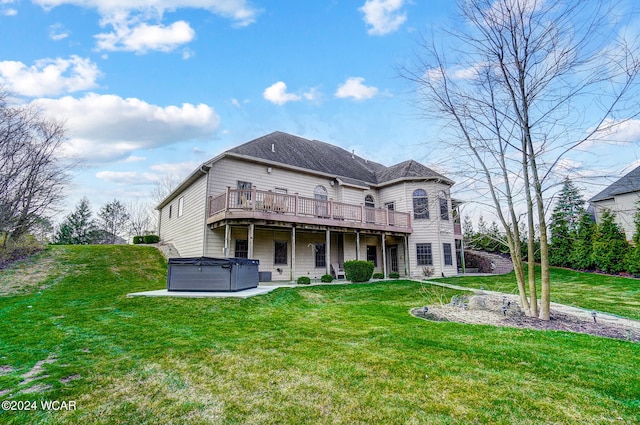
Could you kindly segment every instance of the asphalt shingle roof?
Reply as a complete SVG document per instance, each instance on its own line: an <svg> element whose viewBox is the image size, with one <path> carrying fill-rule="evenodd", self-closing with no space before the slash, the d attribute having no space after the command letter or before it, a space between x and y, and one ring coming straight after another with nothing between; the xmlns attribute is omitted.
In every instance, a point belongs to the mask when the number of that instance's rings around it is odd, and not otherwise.
<svg viewBox="0 0 640 425"><path fill-rule="evenodd" d="M609 186L589 200L589 202L594 202L609 199L617 195L631 192L640 191L640 166L639 166Z"/></svg>
<svg viewBox="0 0 640 425"><path fill-rule="evenodd" d="M310 140L297 136L277 131L238 146L226 152L279 163L333 175L355 184L380 184L390 181L405 178L436 178L451 182L446 177L413 160L409 160L389 167L362 158L337 146L316 140Z"/></svg>

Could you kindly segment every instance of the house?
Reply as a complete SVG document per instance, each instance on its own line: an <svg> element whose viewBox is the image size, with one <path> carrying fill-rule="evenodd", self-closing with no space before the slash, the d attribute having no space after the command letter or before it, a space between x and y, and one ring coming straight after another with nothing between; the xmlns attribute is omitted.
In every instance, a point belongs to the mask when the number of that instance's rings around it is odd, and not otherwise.
<svg viewBox="0 0 640 425"><path fill-rule="evenodd" d="M616 214L616 219L621 228L625 233L628 240L631 240L635 231L634 222L634 215L638 208L637 202L640 200L640 166L639 166L612 184L590 199L589 201L594 210L596 221L599 223L604 210L607 209Z"/></svg>
<svg viewBox="0 0 640 425"><path fill-rule="evenodd" d="M159 204L159 234L162 240L173 244L182 257L208 256L213 257L246 257L260 260L260 272L270 272L273 280L294 280L301 276L318 278L324 274L334 274L347 259L372 260L378 273L396 272L404 276L423 276L425 271L447 276L457 274L456 239L462 239L450 195L452 180L412 160L388 167L362 158L337 146L280 132L274 132L231 149L202 164Z"/></svg>

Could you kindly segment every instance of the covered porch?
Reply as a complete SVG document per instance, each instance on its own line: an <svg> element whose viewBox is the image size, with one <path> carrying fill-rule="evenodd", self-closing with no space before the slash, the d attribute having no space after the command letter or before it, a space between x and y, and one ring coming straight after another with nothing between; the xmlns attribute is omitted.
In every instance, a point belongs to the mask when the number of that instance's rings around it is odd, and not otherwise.
<svg viewBox="0 0 640 425"><path fill-rule="evenodd" d="M246 257L260 260L260 271L270 273L273 281L294 281L301 276L318 279L325 274L329 274L337 278L337 269L341 269L345 261L356 259L373 261L376 272L383 273L386 278L391 271L406 276L410 276L408 249L408 237L409 233L297 223L283 221L238 219L220 221L208 225L214 237L221 242L223 255L227 257Z"/></svg>

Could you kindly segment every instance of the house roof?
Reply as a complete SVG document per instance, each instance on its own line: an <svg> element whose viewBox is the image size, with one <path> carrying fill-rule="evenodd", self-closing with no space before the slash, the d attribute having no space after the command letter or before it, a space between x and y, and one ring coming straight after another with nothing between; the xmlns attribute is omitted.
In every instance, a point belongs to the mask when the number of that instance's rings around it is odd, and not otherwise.
<svg viewBox="0 0 640 425"><path fill-rule="evenodd" d="M401 163L388 167L378 172L376 176L379 183L382 183L406 179L435 179L444 181L453 184L451 180L427 167L413 160L408 160Z"/></svg>
<svg viewBox="0 0 640 425"><path fill-rule="evenodd" d="M226 152L275 162L300 168L343 177L360 182L376 183L375 170L385 167L380 164L365 160L337 146L315 140L310 140L297 136L277 131L238 146Z"/></svg>
<svg viewBox="0 0 640 425"><path fill-rule="evenodd" d="M392 181L403 179L438 179L453 184L453 182L440 174L413 160L409 160L390 167L364 159L340 147L316 140L310 140L297 136L277 131L233 148L226 152L288 165L335 176L347 183L360 186L377 185Z"/></svg>
<svg viewBox="0 0 640 425"><path fill-rule="evenodd" d="M614 196L632 192L640 191L640 166L639 166L600 192L589 200L589 202L595 202L613 198Z"/></svg>
<svg viewBox="0 0 640 425"><path fill-rule="evenodd" d="M423 165L413 160L409 160L389 167L360 157L351 152L337 146L317 140L311 140L279 131L277 131L232 148L204 163L197 169L155 208L159 209L168 204L179 193L208 171L212 164L226 156L235 157L272 164L280 164L309 172L315 172L331 176L339 180L341 184L364 188L372 186L381 186L403 180L439 180L453 186L453 181Z"/></svg>

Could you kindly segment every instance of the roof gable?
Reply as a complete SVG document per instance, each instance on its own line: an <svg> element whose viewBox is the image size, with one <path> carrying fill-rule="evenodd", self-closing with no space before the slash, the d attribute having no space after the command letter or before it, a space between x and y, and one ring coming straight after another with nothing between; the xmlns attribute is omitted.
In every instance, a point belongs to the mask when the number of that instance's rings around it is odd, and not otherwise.
<svg viewBox="0 0 640 425"><path fill-rule="evenodd" d="M617 195L633 192L640 191L640 166L639 166L600 192L589 200L590 203L612 198Z"/></svg>
<svg viewBox="0 0 640 425"><path fill-rule="evenodd" d="M379 171L377 174L378 183L388 182L403 179L415 179L432 178L446 181L450 181L448 178L413 160L408 160L401 163L391 166Z"/></svg>

